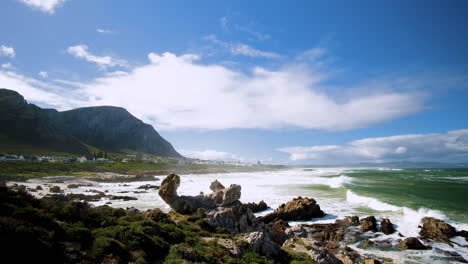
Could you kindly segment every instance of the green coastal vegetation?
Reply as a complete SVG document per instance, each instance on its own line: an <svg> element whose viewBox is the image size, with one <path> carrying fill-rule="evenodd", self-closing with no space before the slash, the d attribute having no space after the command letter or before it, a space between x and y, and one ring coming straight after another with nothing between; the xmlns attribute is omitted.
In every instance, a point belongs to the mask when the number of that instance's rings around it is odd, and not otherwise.
<svg viewBox="0 0 468 264"><path fill-rule="evenodd" d="M183 215L173 212L165 214L159 208L143 212L133 209L118 209L106 206L93 207L86 203L72 201L61 195L53 195L38 200L24 191L14 191L4 187L0 187L0 244L2 250L2 260L6 263L167 263L229 263L233 264L254 263L290 263L295 264L314 263L307 255L285 251L285 255L278 259L269 259L247 249L236 257L229 252L227 245L233 243L242 246L244 241L220 228L214 228L207 224L203 210L199 210L192 215Z"/></svg>
<svg viewBox="0 0 468 264"><path fill-rule="evenodd" d="M108 172L129 175L135 175L134 180L143 179L146 177L156 175L166 175L172 173L177 173L181 174L188 173L209 173L263 171L284 169L284 166L255 164L250 166L228 165L192 164L180 164L175 160L168 160L170 161L151 163L125 162L92 162L80 163L76 162L64 163L36 162L0 162L0 178L18 180L50 176L65 176L88 177L98 178L99 173Z"/></svg>

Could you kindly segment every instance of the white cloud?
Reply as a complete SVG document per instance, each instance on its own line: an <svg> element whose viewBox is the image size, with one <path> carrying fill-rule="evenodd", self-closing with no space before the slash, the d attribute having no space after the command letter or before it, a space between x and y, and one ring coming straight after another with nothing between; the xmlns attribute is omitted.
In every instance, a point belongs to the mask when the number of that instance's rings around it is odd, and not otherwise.
<svg viewBox="0 0 468 264"><path fill-rule="evenodd" d="M47 78L48 77L48 73L44 71L40 71L38 74L39 76L43 78Z"/></svg>
<svg viewBox="0 0 468 264"><path fill-rule="evenodd" d="M37 9L41 11L46 13L53 14L55 13L55 9L62 4L68 0L19 0L19 1L24 3L32 8Z"/></svg>
<svg viewBox="0 0 468 264"><path fill-rule="evenodd" d="M221 17L220 20L220 24L221 28L225 31L229 31L228 24L228 18L226 17Z"/></svg>
<svg viewBox="0 0 468 264"><path fill-rule="evenodd" d="M0 66L4 69L10 70L16 68L10 63L5 63Z"/></svg>
<svg viewBox="0 0 468 264"><path fill-rule="evenodd" d="M300 147L284 147L277 150L283 152L290 154L290 159L294 161L308 162L315 164L338 164L362 162L386 162L407 160L412 161L432 161L449 162L466 160L468 157L468 129L450 131L445 133L423 134L414 134L375 138L368 138L350 142L343 145Z"/></svg>
<svg viewBox="0 0 468 264"><path fill-rule="evenodd" d="M191 158L205 160L221 160L225 161L232 160L240 160L238 159L240 158L233 154L228 152L224 152L213 150L202 150L204 151L190 150L182 149L178 151L184 156L188 158Z"/></svg>
<svg viewBox="0 0 468 264"><path fill-rule="evenodd" d="M75 45L77 46L72 46L67 48L67 52L77 58L83 59L90 62L96 63L100 68L105 69L108 67L113 67L117 66L126 67L128 63L124 60L114 58L110 56L98 56L94 55L88 51L88 46L86 45Z"/></svg>
<svg viewBox="0 0 468 264"><path fill-rule="evenodd" d="M10 46L0 45L0 56L6 56L12 58L14 58L16 54L14 48Z"/></svg>
<svg viewBox="0 0 468 264"><path fill-rule="evenodd" d="M231 53L235 55L242 55L252 57L276 58L281 58L282 56L278 53L262 51L254 48L246 44L240 43L232 43L219 40L215 35L209 35L204 38L204 39L209 41L222 47L226 49Z"/></svg>
<svg viewBox="0 0 468 264"><path fill-rule="evenodd" d="M289 127L328 130L345 130L363 127L415 113L423 108L423 99L417 94L390 91L347 98L339 102L331 96L319 91L321 81L328 80L329 76L323 73L314 71L304 65L288 65L275 71L255 66L248 74L229 69L219 65L205 65L197 62L198 55L189 54L178 56L171 53L157 54L151 52L148 56L151 63L136 68L125 74L102 77L84 85L84 92L91 98L90 105L118 105L126 108L144 120L153 122L158 128L169 129L187 128L204 129L255 128L269 129Z"/></svg>
<svg viewBox="0 0 468 264"><path fill-rule="evenodd" d="M255 39L260 40L267 40L271 38L271 36L267 34L264 34L254 30L250 29L250 28L237 25L235 25L235 28L239 31L246 33L254 37Z"/></svg>
<svg viewBox="0 0 468 264"><path fill-rule="evenodd" d="M106 29L102 29L98 28L97 30L96 28L96 32L104 34L112 34L113 32L113 31Z"/></svg>

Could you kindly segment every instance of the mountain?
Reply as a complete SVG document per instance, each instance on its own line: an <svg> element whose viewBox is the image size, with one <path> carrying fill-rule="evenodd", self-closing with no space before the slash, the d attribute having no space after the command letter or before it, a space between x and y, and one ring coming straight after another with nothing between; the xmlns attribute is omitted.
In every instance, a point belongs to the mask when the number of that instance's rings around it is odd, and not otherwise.
<svg viewBox="0 0 468 264"><path fill-rule="evenodd" d="M146 124L132 115L124 108L108 106L89 107L60 112L54 109L43 109L32 104L28 104L20 94L12 90L0 89L0 119L2 123L0 127L0 152L17 153L26 148L56 152L84 155L90 155L90 146L109 152L122 153L134 153L139 152L158 156L173 157L182 157L173 147L170 143L160 136L156 130L150 125Z"/></svg>

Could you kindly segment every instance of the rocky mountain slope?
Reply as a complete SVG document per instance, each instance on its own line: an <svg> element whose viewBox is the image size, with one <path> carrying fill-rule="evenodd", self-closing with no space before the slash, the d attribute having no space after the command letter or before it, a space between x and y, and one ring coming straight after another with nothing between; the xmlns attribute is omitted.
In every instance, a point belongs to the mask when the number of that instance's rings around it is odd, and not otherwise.
<svg viewBox="0 0 468 264"><path fill-rule="evenodd" d="M52 109L42 109L32 104L28 104L18 92L0 88L0 119L2 123L0 133L4 135L0 141L11 142L15 141L23 142L32 146L49 149L54 151L78 154L89 154L89 150L84 144L90 145L105 151L118 153L139 152L160 156L175 157L181 157L168 141L161 137L153 127L136 118L123 108L110 106L87 107L62 112Z"/></svg>

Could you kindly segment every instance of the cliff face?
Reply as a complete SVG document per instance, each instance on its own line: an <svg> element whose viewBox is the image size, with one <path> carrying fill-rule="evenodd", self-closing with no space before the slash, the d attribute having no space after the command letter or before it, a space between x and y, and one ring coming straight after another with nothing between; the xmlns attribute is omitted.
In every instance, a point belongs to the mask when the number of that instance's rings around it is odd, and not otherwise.
<svg viewBox="0 0 468 264"><path fill-rule="evenodd" d="M59 123L62 128L70 133L77 138L90 145L113 152L121 152L125 150L129 150L153 154L158 156L181 157L176 151L170 143L160 136L156 130L150 125L146 124L132 115L124 108L108 106L101 106L97 107L92 107L80 108L59 113L60 117Z"/></svg>
<svg viewBox="0 0 468 264"><path fill-rule="evenodd" d="M28 104L23 97L17 92L5 89L0 89L0 133L6 135L7 139L1 138L0 141L20 141L35 147L46 148L55 151L88 155L89 151L83 143L96 147L109 152L124 152L129 151L142 152L160 156L175 157L182 157L175 150L170 143L160 136L152 126L144 123L132 115L125 108L106 106L80 108L63 112L59 112L53 109L42 109L32 104Z"/></svg>
<svg viewBox="0 0 468 264"><path fill-rule="evenodd" d="M24 146L31 149L40 149L58 152L72 153L82 155L88 155L90 154L86 146L81 142L55 124L53 120L49 118L46 111L32 104L28 104L23 97L17 92L5 89L0 89L0 132L3 136L0 140L0 148L10 151L16 150L15 145L21 145L24 149ZM16 152L22 152L21 147Z"/></svg>

